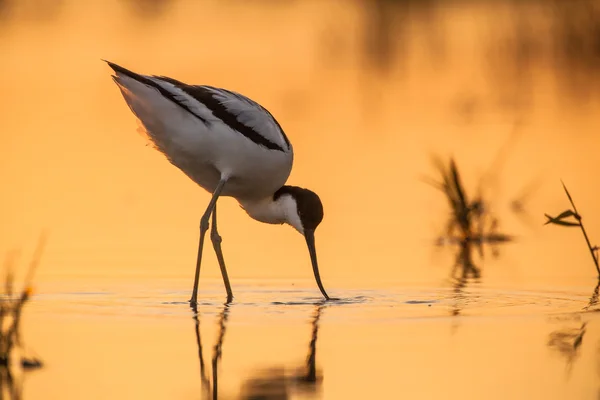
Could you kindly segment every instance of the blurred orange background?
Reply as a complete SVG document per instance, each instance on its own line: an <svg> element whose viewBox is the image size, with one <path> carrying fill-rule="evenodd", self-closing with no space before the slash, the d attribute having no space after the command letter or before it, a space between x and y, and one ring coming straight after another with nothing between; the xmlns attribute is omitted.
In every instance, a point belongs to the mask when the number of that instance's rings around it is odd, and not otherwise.
<svg viewBox="0 0 600 400"><path fill-rule="evenodd" d="M478 181L490 168L497 176L489 195L505 232L519 236L517 243L504 248L502 262L486 261L485 277L509 282L541 278L593 277L595 273L579 232L542 226L544 212L555 214L568 207L559 179L569 186L592 237L600 238L600 210L598 206L599 134L598 37L587 35L585 23L598 13L597 2L584 2L584 7L556 1L550 6L535 2L413 2L324 0L279 2L257 1L6 1L0 2L0 186L2 191L0 254L17 247L29 255L41 230L48 229L49 239L38 281L80 276L185 277L192 279L200 218L210 196L171 165L136 133L136 122L110 78L111 70L100 59L108 59L140 73L170 76L191 84L209 84L239 91L261 103L276 116L295 147L295 166L288 182L316 190L325 205L325 218L317 232L317 244L324 286L394 284L438 280L447 276L453 255L437 256L431 244L448 216L444 198L420 180L423 175L434 175L430 155L455 156L468 190L476 191ZM264 225L250 219L232 198L220 200L220 227L226 260L235 290L235 277L313 279L304 240L291 227ZM541 185L525 203L530 222L524 224L508 207L533 182ZM220 276L212 251L207 251L202 276ZM510 147L501 167L493 163L507 143Z"/></svg>

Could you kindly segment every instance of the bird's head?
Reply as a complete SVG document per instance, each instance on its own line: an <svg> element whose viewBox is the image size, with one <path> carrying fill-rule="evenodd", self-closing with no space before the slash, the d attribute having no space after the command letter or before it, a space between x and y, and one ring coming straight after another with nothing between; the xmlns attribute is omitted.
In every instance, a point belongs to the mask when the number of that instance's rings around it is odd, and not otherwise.
<svg viewBox="0 0 600 400"><path fill-rule="evenodd" d="M283 209L285 217L285 222L293 227L304 236L308 247L315 277L318 286L325 298L330 299L322 285L318 268L314 234L317 227L321 222L324 216L322 203L318 195L310 190L294 186L283 186L273 195L273 200L278 203Z"/></svg>
<svg viewBox="0 0 600 400"><path fill-rule="evenodd" d="M274 193L273 200L282 206L285 216L285 222L293 227L299 232L304 235L308 232L312 231L313 235L315 230L322 220L324 215L323 210L323 206L318 195L310 190L294 186L284 186Z"/></svg>

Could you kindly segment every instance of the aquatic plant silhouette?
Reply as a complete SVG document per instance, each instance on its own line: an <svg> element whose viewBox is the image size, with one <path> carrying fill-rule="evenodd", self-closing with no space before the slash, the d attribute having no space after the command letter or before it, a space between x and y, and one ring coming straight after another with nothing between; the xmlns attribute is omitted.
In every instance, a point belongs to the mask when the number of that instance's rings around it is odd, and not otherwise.
<svg viewBox="0 0 600 400"><path fill-rule="evenodd" d="M551 224L567 227L578 227L580 228L594 262L599 278L600 280L600 270L598 258L598 254L599 246L592 246L582 221L582 216L578 212L571 195L563 182L561 181L566 194L573 209L567 209L555 217L553 217L547 214L544 214L547 219L544 225Z"/></svg>
<svg viewBox="0 0 600 400"><path fill-rule="evenodd" d="M448 244L459 246L455 262L451 275L455 277L460 268L462 278L479 278L481 274L480 270L473 261L472 252L474 248L478 250L479 255L484 258L484 244L492 245L493 255L497 255L496 245L511 241L512 237L506 234L498 232L498 219L490 213L490 208L480 192L471 199L467 194L455 161L451 158L447 166L441 159L436 157L433 161L441 181L426 178L426 183L441 191L449 204L450 215L445 225L444 234L437 239L438 245Z"/></svg>
<svg viewBox="0 0 600 400"><path fill-rule="evenodd" d="M451 312L451 316L460 316L468 300L465 290L472 279L476 280L481 277L481 268L475 263L475 251L479 254L480 259L484 260L484 246L489 247L494 258L499 257L499 246L513 240L513 237L498 230L498 218L491 212L491 208L482 193L481 184L475 196L468 196L462 181L461 175L453 158L446 164L438 157L434 157L433 161L438 173L438 180L426 178L425 182L442 192L449 205L450 213L444 227L444 233L437 238L436 242L438 246L449 245L455 247L455 259L450 274L453 290ZM491 173L490 171L484 178L490 179ZM495 163L497 168L499 158L498 156ZM457 328L453 326L453 331Z"/></svg>
<svg viewBox="0 0 600 400"><path fill-rule="evenodd" d="M0 399L7 398L15 400L22 398L24 376L24 372L43 367L42 361L35 357L29 357L25 355L23 341L21 335L21 318L23 309L31 297L33 276L39 264L46 241L46 234L41 234L25 277L23 288L17 293L14 289L14 266L17 257L15 252L8 255L5 262L6 275L4 285L4 292L0 300Z"/></svg>
<svg viewBox="0 0 600 400"><path fill-rule="evenodd" d="M586 311L598 304L600 291L600 280L598 280L591 296L590 297L588 304L584 307L585 312Z"/></svg>

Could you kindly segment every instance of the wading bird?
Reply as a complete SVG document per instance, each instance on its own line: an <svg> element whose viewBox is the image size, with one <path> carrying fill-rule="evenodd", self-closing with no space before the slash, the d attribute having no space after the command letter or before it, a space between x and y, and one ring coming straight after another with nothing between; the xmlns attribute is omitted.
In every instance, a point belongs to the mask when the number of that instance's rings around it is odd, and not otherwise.
<svg viewBox="0 0 600 400"><path fill-rule="evenodd" d="M200 221L200 235L193 290L190 303L196 304L199 278L204 240L212 216L211 238L217 257L227 294L227 301L231 302L233 296L221 248L221 238L217 230L217 201L220 196L229 196L235 198L250 217L261 222L273 224L289 224L304 236L307 244L317 285L325 298L329 299L320 279L314 237L315 230L323 218L323 206L317 194L307 189L284 185L291 171L293 160L292 146L280 125L269 111L254 101L236 92L204 85L189 85L168 77L138 74L113 63L106 61L115 73L113 77L130 109L140 121L144 132L158 150L164 154L171 163L182 171L197 184L213 195Z"/></svg>

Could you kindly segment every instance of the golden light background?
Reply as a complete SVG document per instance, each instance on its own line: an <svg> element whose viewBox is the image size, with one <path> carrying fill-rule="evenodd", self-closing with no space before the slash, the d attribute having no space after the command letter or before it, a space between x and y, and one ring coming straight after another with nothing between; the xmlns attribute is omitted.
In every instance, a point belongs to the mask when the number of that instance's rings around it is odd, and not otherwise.
<svg viewBox="0 0 600 400"><path fill-rule="evenodd" d="M594 288L596 273L579 231L543 225L545 213L556 215L570 206L559 183L562 178L572 192L592 240L600 241L599 185L600 135L597 39L586 30L599 10L597 1L572 2L325 0L287 1L211 0L146 1L0 0L0 255L20 248L24 266L42 230L49 232L48 244L35 279L36 296L23 317L26 341L47 365L27 378L27 398L199 398L200 384L194 322L181 294L182 282L192 284L200 218L211 196L171 165L136 132L137 125L102 58L143 74L166 75L191 84L208 84L238 91L261 103L273 113L294 145L295 164L288 183L316 190L325 205L325 218L316 235L322 280L329 293L368 299L361 303L327 307L323 313L316 361L325 378L318 394L326 398L477 398L579 398L598 393L598 331L594 313L579 313ZM263 366L295 367L305 362L313 304L275 305L270 301L295 294L259 291L267 277L282 287L303 281L318 297L304 240L291 227L266 225L251 220L232 198L219 200L219 226L234 294L220 371L221 393L232 398ZM439 252L432 243L443 230L448 211L445 198L422 181L423 175L436 176L430 158L435 154L456 159L469 194L476 193L480 182L504 233L516 236L515 242L502 246L498 260L487 254L482 264L482 285L454 291L446 281L455 258L451 251ZM552 332L583 323L590 322L571 376L564 372L566 358L547 345ZM219 331L217 303L212 296L199 312L207 360ZM210 244L205 249L199 298L207 299L205 278L221 279ZM467 310L457 318L450 315L455 300ZM523 200L524 215L512 213L510 203ZM440 302L408 305L405 300L423 297Z"/></svg>
<svg viewBox="0 0 600 400"><path fill-rule="evenodd" d="M136 133L136 122L110 78L111 71L100 59L108 59L140 73L167 75L189 83L219 86L238 91L260 102L276 116L295 147L295 165L288 183L311 188L322 197L326 217L317 231L317 247L325 287L351 283L364 286L440 280L446 276L453 257L437 257L430 243L443 227L447 211L444 198L419 180L424 175L434 175L430 155L455 156L471 192L505 143L513 144L504 165L498 172L498 188L491 197L504 231L518 236L518 242L505 248L501 262L486 261L485 278L511 282L548 277L593 276L594 272L578 232L542 227L544 212L557 213L568 207L559 179L568 183L593 237L600 235L597 175L599 168L598 98L593 75L581 76L550 56L553 43L546 43L542 56L522 67L503 60L514 49L514 10L509 3L490 3L459 7L434 7L434 16L410 7L406 18L392 17L395 59L387 69L374 66L365 39L369 32L370 9L360 1L300 1L285 3L229 1L175 1L158 14L144 17L131 1L54 2L13 1L0 22L0 183L2 190L0 251L19 248L27 255L43 228L49 231L49 242L37 283L69 277L189 277L191 283L196 253L199 219L210 197L168 162ZM237 278L313 278L303 239L291 227L260 224L250 219L232 198L219 201L224 252L234 288ZM508 203L533 181L542 183L526 206L533 223L525 226L508 211ZM530 26L537 38L549 30L549 13L535 14ZM207 250L202 276L220 276L212 250ZM564 77L573 75L577 89L574 95L566 86ZM584 90L590 93L584 102L574 96ZM508 139L517 128L518 139Z"/></svg>

